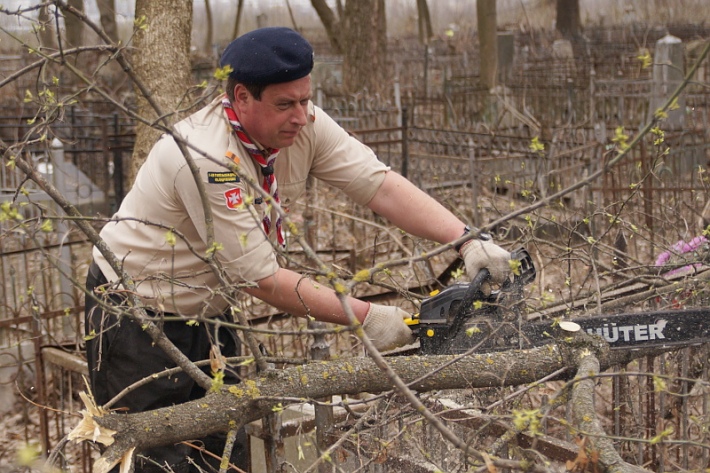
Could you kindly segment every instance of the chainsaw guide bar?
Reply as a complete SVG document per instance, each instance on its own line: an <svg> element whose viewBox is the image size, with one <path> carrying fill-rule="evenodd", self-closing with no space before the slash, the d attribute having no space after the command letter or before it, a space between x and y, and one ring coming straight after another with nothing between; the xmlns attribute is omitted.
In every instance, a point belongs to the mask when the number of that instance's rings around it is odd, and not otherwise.
<svg viewBox="0 0 710 473"><path fill-rule="evenodd" d="M454 284L422 301L419 314L407 322L419 340L419 355L478 353L532 348L553 342L559 319L553 319L528 322L522 307L524 286L535 279L536 273L532 260L526 250L520 249L512 252L512 259L520 262L514 278L504 283L498 291L484 291L490 274L484 269L469 283ZM565 319L578 324L585 332L603 337L612 349L634 349L677 346L681 347L710 342L710 309L701 308L615 314Z"/></svg>

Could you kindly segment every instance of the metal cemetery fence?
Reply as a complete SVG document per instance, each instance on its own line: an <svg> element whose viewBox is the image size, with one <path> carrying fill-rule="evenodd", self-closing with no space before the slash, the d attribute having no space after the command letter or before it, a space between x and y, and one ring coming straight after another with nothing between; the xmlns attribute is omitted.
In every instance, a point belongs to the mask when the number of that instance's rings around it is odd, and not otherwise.
<svg viewBox="0 0 710 473"><path fill-rule="evenodd" d="M403 79L392 99L368 96L338 97L318 89L314 100L357 137L372 147L382 160L476 225L485 225L499 217L549 197L600 170L617 152L613 141L619 125L631 136L648 117L649 72L639 72L633 60L637 45L613 43L605 53L595 52L596 76L572 71L563 63L552 81L548 54L525 61L526 70L510 72L521 80L502 88L493 99L471 85L473 76L457 69L462 60L455 55L428 58L429 71L413 59L400 64ZM0 167L0 202L7 213L15 201L22 218L0 220L0 393L0 407L18 388L44 410L21 401L25 416L38 421L43 449L50 449L75 424L79 403L74 393L81 390L86 367L82 357L83 281L90 256L90 246L49 198L7 165ZM639 267L652 266L657 251L703 230L696 223L709 196L707 169L710 158L710 95L706 87L692 86L686 94L685 128L667 132L660 144L656 135L643 141L624 160L598 179L540 210L495 228L507 245L525 243L539 250L541 279L573 261L572 257L549 258L541 249L547 243L561 253L578 251L611 269L618 262L619 234L635 237L625 248L625 258ZM121 176L133 145L133 124L114 113L97 113L73 106L49 124L19 108L0 109L0 140L11 145L7 153L31 158L36 168L88 217L111 215L124 195ZM709 452L692 444L707 444L708 393L695 390L692 376L707 380L707 365L696 365L708 353L699 348L645 360L623 370L659 372L681 377L671 391L656 394L649 379L640 375L599 382L608 407L604 417L625 456L661 471L669 465L680 468L707 468ZM299 217L316 219L314 248L328 260L353 273L391 255L406 256L422 250L418 242L392 239L369 213L333 198L331 208L308 208ZM291 349L306 358L309 340L274 337L264 343L276 353ZM91 448L67 446L63 464L90 470ZM299 322L272 312L253 315L270 328L299 329ZM652 437L672 425L681 444L646 444L623 439ZM255 436L280 438L312 423L307 415L304 421L285 422L276 433L254 429ZM405 280L403 287L424 286L438 276L433 264ZM541 232L553 225L566 230L589 226L583 237ZM480 124L485 103L498 119L493 126ZM352 350L351 340L340 336L333 345L334 352ZM541 301L550 290L544 279L535 290ZM545 149L530 148L536 136ZM316 195L328 195L328 190L315 186ZM426 75L424 88L415 81ZM698 77L710 76L705 66ZM52 229L42 225L51 217ZM603 63L604 53L614 64ZM469 56L469 66L478 60ZM616 38L618 30L606 34Z"/></svg>
<svg viewBox="0 0 710 473"><path fill-rule="evenodd" d="M553 140L545 142L545 153L530 150L530 138L409 126L405 118L403 127L360 129L355 134L371 146L386 163L408 175L413 181L441 200L446 202L452 192L458 192L457 203L472 210L472 220L485 223L476 201L484 197L494 203L501 199L521 205L549 195L596 171L611 154L608 141L597 141L598 130L557 130ZM89 257L88 244L65 227L65 232L15 232L5 221L0 246L0 265L5 281L0 293L2 301L0 332L4 345L22 347L22 355L14 357L34 373L38 404L54 406L60 410L39 410L39 423L44 447L50 448L76 421L64 412L75 412L81 407L71 393L82 388L81 374L86 369L82 361L80 327L83 294L70 281L82 281ZM569 214L583 219L590 202L614 212L641 212L647 227L639 232L659 244L677 239L679 228L689 215L698 215L707 198L705 159L708 145L703 132L686 132L667 136L670 152L661 156L649 142L635 150L623 165L615 167L603 180L574 193L565 200ZM102 176L109 189L89 188L104 201L85 204L88 212L115 207L105 159L115 160L122 150L103 145L92 148L88 143L111 143L118 133L111 133L105 138L71 139L76 163L93 163L97 169L82 175ZM57 148L49 160L37 159L38 165L44 166L51 179L63 173L64 181L81 187L77 178L67 179L74 167L64 167L57 160ZM632 384L630 388L637 398L626 402L651 414L658 399L648 399L643 389ZM65 462L86 467L90 451L83 446L79 448L67 447ZM29 193L29 208L52 208L45 196ZM627 452L644 460L650 454L657 462L661 451L638 447ZM614 433L640 436L618 420ZM685 427L677 429L681 439L697 438ZM7 186L20 184L5 170L4 178ZM652 416L640 428L659 425L660 420ZM22 404L29 417L38 415L26 404ZM288 319L268 323L290 326ZM659 361L647 360L645 365L650 369ZM342 349L349 349L350 343L338 342ZM83 195L80 190L66 188L68 192ZM96 126L94 131L109 130L107 126ZM326 244L325 253L338 249ZM625 395L617 386L615 396ZM499 203L503 214L508 208ZM273 348L280 352L287 345ZM308 347L301 341L302 351Z"/></svg>

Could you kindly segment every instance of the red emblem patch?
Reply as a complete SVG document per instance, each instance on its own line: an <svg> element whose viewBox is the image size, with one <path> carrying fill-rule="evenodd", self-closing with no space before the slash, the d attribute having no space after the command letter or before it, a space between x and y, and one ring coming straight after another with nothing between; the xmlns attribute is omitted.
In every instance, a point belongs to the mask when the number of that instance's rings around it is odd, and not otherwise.
<svg viewBox="0 0 710 473"><path fill-rule="evenodd" d="M241 188L233 188L224 192L227 208L231 209L235 209L243 203L243 199L241 193Z"/></svg>

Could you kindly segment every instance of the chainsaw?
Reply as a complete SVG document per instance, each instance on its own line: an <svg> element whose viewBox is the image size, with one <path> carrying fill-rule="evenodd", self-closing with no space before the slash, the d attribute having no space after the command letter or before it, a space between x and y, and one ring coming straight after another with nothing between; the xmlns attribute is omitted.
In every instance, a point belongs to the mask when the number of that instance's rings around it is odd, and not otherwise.
<svg viewBox="0 0 710 473"><path fill-rule="evenodd" d="M531 348L553 342L552 334L559 319L529 322L523 306L524 286L535 280L536 272L532 259L526 250L522 248L511 252L511 259L515 261L514 277L503 283L498 290L487 290L490 273L484 268L468 283L456 283L422 300L419 313L406 321L419 341L419 354L452 354L475 353ZM587 332L603 337L612 349L632 349L657 347L688 346L710 342L710 309L680 309L574 318L570 320Z"/></svg>

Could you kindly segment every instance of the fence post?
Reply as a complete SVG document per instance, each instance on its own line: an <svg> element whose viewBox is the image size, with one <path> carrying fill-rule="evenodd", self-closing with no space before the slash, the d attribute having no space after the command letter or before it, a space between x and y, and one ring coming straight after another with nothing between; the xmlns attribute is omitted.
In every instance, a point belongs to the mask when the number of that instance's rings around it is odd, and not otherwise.
<svg viewBox="0 0 710 473"><path fill-rule="evenodd" d="M398 113L397 120L397 126L402 126L402 113L403 113L401 101L401 92L399 80L396 80L394 84L394 89L393 91L394 95L395 107Z"/></svg>
<svg viewBox="0 0 710 473"><path fill-rule="evenodd" d="M328 450L331 443L328 438L332 433L334 422L334 414L332 406L314 403L314 414L316 429L316 445L319 456L323 454ZM330 360L330 352L328 343L325 335L316 333L312 336L314 340L310 350L311 360ZM309 320L307 325L309 330L317 330L327 328L325 323L313 320ZM317 471L324 473L331 470L332 466L325 462L321 461L318 465ZM327 403L332 402L332 398L329 397L318 400ZM332 461L335 465L335 460Z"/></svg>
<svg viewBox="0 0 710 473"><path fill-rule="evenodd" d="M401 123L402 131L402 160L401 173L403 177L407 178L408 176L409 159L408 146L408 118L407 107L402 107L402 119Z"/></svg>
<svg viewBox="0 0 710 473"><path fill-rule="evenodd" d="M475 144L473 139L469 137L468 141L470 174L472 195L473 219L474 225L481 226L482 224L480 216L480 211L478 203L479 195L479 188L477 179L478 169L477 154L476 156Z"/></svg>
<svg viewBox="0 0 710 473"><path fill-rule="evenodd" d="M316 445L318 454L321 455L328 450L330 443L328 439L334 424L334 412L332 406L314 403L314 414L316 429ZM306 185L306 207L303 213L305 232L305 238L308 245L315 250L318 244L316 236L317 224L311 203L316 201L314 195L317 191L314 177L308 177ZM325 335L321 333L314 333L310 353L311 359L316 361L331 360L329 345ZM308 330L315 330L327 328L325 323L313 320L308 320ZM316 471L326 473L333 467L326 462L320 461ZM320 400L328 403L332 402L332 396ZM315 262L308 258L311 263Z"/></svg>
<svg viewBox="0 0 710 473"><path fill-rule="evenodd" d="M66 244L60 246L59 255L57 262L57 266L59 270L59 280L61 295L61 304L63 308L71 308L76 306L73 295L74 290L74 286L72 282L72 265L70 247ZM51 144L51 162L53 171L52 176L55 186L62 195L66 196L68 191L65 178L68 169L65 162L64 146L60 140L55 137ZM68 238L70 230L63 218L58 218L56 224L56 229L60 242L68 242ZM71 318L64 316L62 324L64 335L70 337L74 334L74 330L71 325ZM59 216L63 213L58 204L54 204Z"/></svg>
<svg viewBox="0 0 710 473"><path fill-rule="evenodd" d="M115 195L113 203L114 207L111 212L112 214L117 211L125 195L124 186L124 175L122 153L123 152L120 145L119 147L120 125L120 121L118 112L114 112L113 120L114 136L114 140L113 145L114 149L113 158L113 171L114 193Z"/></svg>
<svg viewBox="0 0 710 473"><path fill-rule="evenodd" d="M429 80L428 76L429 62L430 49L428 44L424 44L424 60L423 75L424 91L423 95L426 100L428 97Z"/></svg>

